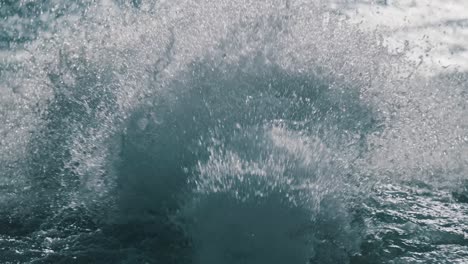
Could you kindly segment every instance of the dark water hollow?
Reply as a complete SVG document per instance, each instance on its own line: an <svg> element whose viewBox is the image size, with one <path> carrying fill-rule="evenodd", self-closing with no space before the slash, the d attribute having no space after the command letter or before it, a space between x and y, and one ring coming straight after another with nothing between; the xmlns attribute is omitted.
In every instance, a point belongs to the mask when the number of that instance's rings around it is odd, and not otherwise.
<svg viewBox="0 0 468 264"><path fill-rule="evenodd" d="M287 72L258 58L242 60L239 65L225 65L213 67L208 60L195 63L188 69L189 75L184 75L144 106L135 111L129 120L122 138L121 152L118 161L118 202L120 210L128 223L147 222L150 218L157 229L167 225L176 230L178 235L169 235L164 243L176 245L181 243L188 246L188 258L193 263L302 263L309 261L313 263L346 263L355 250L357 245L348 241L359 241L357 227L351 227L352 218L344 207L332 198L323 200L323 210L328 212L315 215L308 209L306 204L299 205L288 200L288 195L299 200L300 196L287 188L269 191L263 199L253 195L257 190L276 183L256 181L257 175L251 175L255 184L240 183L232 189L226 188L224 192L197 194L191 182L196 181L199 172L194 168L207 162L214 155L208 149L213 148L222 152L231 151L246 161L265 162L263 156L289 156L283 150L270 146L265 134L265 126L280 120L290 129L305 135L313 134L327 140L349 140L345 135L350 132L360 135L359 140L365 140L365 135L375 129L376 122L370 109L360 103L356 92L351 89L335 92L327 88L328 80ZM314 176L310 170L286 168L287 177L295 180ZM292 236L293 229L305 231L302 235ZM234 192L246 194L246 199L233 196ZM286 157L290 164L295 164L297 157Z"/></svg>

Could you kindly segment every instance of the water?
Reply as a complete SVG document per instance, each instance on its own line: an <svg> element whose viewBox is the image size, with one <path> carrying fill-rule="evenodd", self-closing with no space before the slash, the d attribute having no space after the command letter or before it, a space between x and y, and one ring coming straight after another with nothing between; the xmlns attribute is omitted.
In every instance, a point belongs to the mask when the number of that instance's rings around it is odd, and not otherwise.
<svg viewBox="0 0 468 264"><path fill-rule="evenodd" d="M77 1L0 1L0 119L0 263L200 263L468 263L468 202L467 180L468 134L466 73L448 69L428 76L405 51L390 50L380 30L365 31L347 17L348 7L316 1L217 1Z"/></svg>

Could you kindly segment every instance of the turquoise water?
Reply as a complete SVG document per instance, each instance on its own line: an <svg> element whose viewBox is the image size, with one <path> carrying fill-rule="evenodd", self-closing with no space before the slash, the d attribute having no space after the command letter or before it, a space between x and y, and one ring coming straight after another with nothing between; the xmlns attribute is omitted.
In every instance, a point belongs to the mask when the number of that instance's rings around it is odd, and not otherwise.
<svg viewBox="0 0 468 264"><path fill-rule="evenodd" d="M0 191L0 263L7 263L319 263L468 263L468 214L466 172L468 149L467 90L465 73L449 72L432 78L417 73L418 66L398 54L388 52L379 32L362 32L338 11L319 2L191 1L44 1L0 1L0 119Z"/></svg>

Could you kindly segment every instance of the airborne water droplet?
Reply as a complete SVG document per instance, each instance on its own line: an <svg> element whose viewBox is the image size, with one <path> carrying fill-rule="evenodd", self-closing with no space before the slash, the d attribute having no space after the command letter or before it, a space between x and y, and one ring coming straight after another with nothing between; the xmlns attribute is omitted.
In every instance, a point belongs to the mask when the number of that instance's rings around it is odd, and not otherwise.
<svg viewBox="0 0 468 264"><path fill-rule="evenodd" d="M147 118L142 118L138 120L137 123L138 126L140 130L145 130L148 125L149 122Z"/></svg>

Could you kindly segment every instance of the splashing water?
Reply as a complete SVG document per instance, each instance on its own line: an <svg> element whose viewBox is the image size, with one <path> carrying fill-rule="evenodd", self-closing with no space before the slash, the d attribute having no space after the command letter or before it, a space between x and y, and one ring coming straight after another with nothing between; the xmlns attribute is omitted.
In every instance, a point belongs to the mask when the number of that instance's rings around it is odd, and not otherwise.
<svg viewBox="0 0 468 264"><path fill-rule="evenodd" d="M465 73L447 71L432 77L419 72L419 63L406 59L406 54L389 51L379 31L364 31L347 19L343 12L320 1L129 1L0 1L1 30L0 35L0 134L0 263L443 263L464 263L468 261L467 191L468 123L466 112L468 97Z"/></svg>

